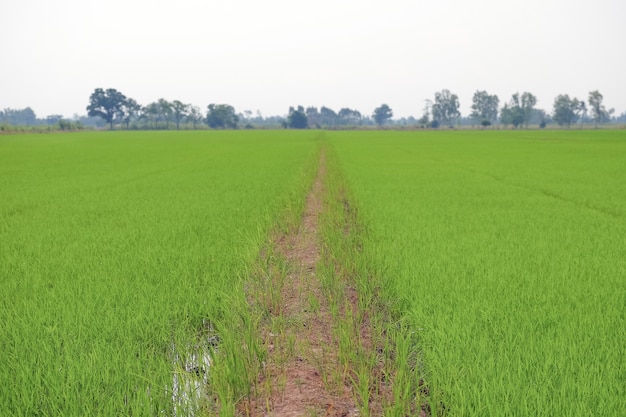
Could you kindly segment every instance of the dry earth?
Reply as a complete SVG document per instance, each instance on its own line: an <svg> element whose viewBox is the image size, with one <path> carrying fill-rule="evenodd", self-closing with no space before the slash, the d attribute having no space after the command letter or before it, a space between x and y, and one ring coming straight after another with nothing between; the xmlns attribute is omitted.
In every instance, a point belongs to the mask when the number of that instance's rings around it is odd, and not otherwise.
<svg viewBox="0 0 626 417"><path fill-rule="evenodd" d="M337 369L339 365L337 353L338 347L333 334L333 318L316 269L320 256L319 218L323 207L324 189L324 177L326 173L325 156L322 152L316 179L307 199L302 223L296 231L278 236L275 240L273 249L278 257L286 261L287 275L280 279L280 272L275 268L273 284L280 288L279 298L268 305L274 326L264 326L262 331L269 354L264 371L257 383L256 397L239 405L240 414L254 416L357 416L358 411L350 385L345 383L344 373ZM276 322L281 329L276 332Z"/></svg>
<svg viewBox="0 0 626 417"><path fill-rule="evenodd" d="M252 389L253 395L238 404L237 411L240 416L357 416L362 415L379 416L383 414L383 404L393 404L392 375L384 369L381 341L374 340L368 311L359 310L359 300L353 277L339 265L332 266L338 281L332 283L334 290L325 289L318 273L321 256L320 216L325 206L324 199L328 196L324 186L327 173L326 155L322 149L318 168L318 172L308 196L301 224L290 232L277 234L264 257L264 278L251 287L249 301L266 313L259 329L268 354L263 367ZM350 336L348 349L353 353L352 359L366 361L371 358L366 368L362 363L355 363L340 357L342 351L338 334L340 328L347 329ZM362 400L363 392L358 393L359 373L365 378L363 383L367 392L367 409L357 402ZM418 403L411 413L423 417L429 415L427 405ZM350 214L350 205L342 195L343 210ZM352 224L341 225L344 234L350 233ZM344 332L344 354L346 341Z"/></svg>

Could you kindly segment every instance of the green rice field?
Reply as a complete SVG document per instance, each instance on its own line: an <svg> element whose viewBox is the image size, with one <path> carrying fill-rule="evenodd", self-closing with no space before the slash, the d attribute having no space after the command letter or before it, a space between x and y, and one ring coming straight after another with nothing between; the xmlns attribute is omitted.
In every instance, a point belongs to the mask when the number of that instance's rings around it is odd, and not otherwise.
<svg viewBox="0 0 626 417"><path fill-rule="evenodd" d="M183 357L206 320L232 322L234 313L230 309L233 299L242 298L241 280L281 213L307 191L307 168L315 163L317 133L270 132L246 135L236 132L174 134L170 132L130 133L103 133L0 137L0 386L0 416L143 415L172 414L173 357Z"/></svg>
<svg viewBox="0 0 626 417"><path fill-rule="evenodd" d="M417 337L419 361L431 390L431 405L450 416L613 416L626 415L626 139L625 131L475 132L404 133L386 132L332 134L332 140L364 222L370 232L363 251L364 268L382 276L388 294Z"/></svg>
<svg viewBox="0 0 626 417"><path fill-rule="evenodd" d="M410 332L416 376L427 383L432 416L626 416L626 130L547 131L284 131L93 132L47 135L0 135L0 416L191 415L190 404L182 400L176 376L185 373L199 339L219 336L221 350L232 350L228 374L220 376L241 387L248 384L242 363L264 353L240 352L238 337L253 337L254 325L246 312L245 282L272 230L298 219L315 174L321 148L333 153L361 225L362 247L353 261L362 276L376 276L383 285L382 293L394 314L390 327L402 323ZM217 392L220 401L236 400L237 391Z"/></svg>

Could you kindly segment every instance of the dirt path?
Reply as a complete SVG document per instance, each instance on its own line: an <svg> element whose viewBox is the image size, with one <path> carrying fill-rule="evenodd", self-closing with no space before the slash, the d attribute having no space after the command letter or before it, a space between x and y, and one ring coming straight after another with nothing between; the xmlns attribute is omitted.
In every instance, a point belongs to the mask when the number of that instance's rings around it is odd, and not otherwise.
<svg viewBox="0 0 626 417"><path fill-rule="evenodd" d="M357 208L351 206L345 184L336 171L335 161L322 148L316 177L307 198L302 220L298 226L276 234L261 255L257 272L247 288L249 306L255 311L255 333L260 337L261 347L254 347L256 362L250 389L236 404L236 416L312 416L375 416L390 415L427 417L431 415L429 387L422 378L418 378L420 363L413 332L400 324L388 307L388 302L381 298L382 281L375 275L358 267L354 260L361 256L363 229L359 222Z"/></svg>
<svg viewBox="0 0 626 417"><path fill-rule="evenodd" d="M324 178L326 174L326 158L322 150L317 176L307 199L302 223L296 231L278 236L274 243L275 256L271 283L278 290L274 297L266 297L267 307L270 312L270 320L261 329L268 351L264 372L258 379L255 398L240 404L239 411L242 415L259 416L357 416L358 412L350 387L339 369L338 348L333 336L333 316L316 270L320 255L319 217L323 207L324 189ZM287 265L280 265L281 258Z"/></svg>

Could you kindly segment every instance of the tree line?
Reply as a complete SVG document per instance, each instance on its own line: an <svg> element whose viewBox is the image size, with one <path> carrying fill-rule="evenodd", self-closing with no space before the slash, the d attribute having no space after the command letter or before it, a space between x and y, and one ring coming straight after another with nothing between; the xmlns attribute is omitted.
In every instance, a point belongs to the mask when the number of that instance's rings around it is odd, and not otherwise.
<svg viewBox="0 0 626 417"><path fill-rule="evenodd" d="M592 123L596 126L612 121L626 123L626 112L617 117L613 116L614 110L605 108L602 95L598 90L589 92L586 101L564 94L555 97L551 113L537 107L537 98L529 92L516 93L506 102L501 105L499 97L486 91L476 91L473 96L470 115L463 117L460 111L460 102L457 95L446 89L436 92L432 100L426 100L421 118L410 117L393 120L393 110L386 104L376 107L370 116L354 109L344 108L336 111L328 107L300 106L290 107L286 118L278 116L263 117L258 111L255 116L248 110L238 114L232 105L210 103L203 112L199 107L176 100L169 101L162 98L144 106L115 89L96 88L89 98L89 103L86 108L88 116L74 116L74 120L68 120L59 115L51 115L39 120L31 108L19 110L7 109L0 111L0 129L4 126L44 126L72 130L90 126L100 127L106 125L112 130L116 124L127 129L159 129L202 128L227 129L265 127L306 128L341 128L391 125L428 128L451 127L462 125L480 126L484 128L498 124L505 127L519 128L534 125L541 127L551 124L568 127L578 123Z"/></svg>
<svg viewBox="0 0 626 417"><path fill-rule="evenodd" d="M239 115L231 105L210 103L204 113L197 107L175 100L171 102L161 99L142 107L134 100L125 96L117 90L96 88L90 97L90 101L87 107L88 115L100 117L112 128L115 123L124 123L128 129L131 122L136 123L147 129L162 126L170 129L170 124L179 130L181 121L191 123L194 129L200 124L204 123L211 128L237 128L241 118L247 121L246 127L255 127L251 124L250 111L245 115ZM569 127L578 121L590 120L596 125L610 121L613 111L605 108L602 94L597 90L589 93L587 101L571 98L568 94L558 95L554 100L552 114L536 107L537 99L531 92L514 93L510 100L501 106L499 96L483 91L475 91L472 99L471 112L464 122L487 127L499 123L504 126L527 127L534 121L539 127L545 127L549 123L556 123L560 126ZM371 117L362 115L358 110L343 108L337 112L327 107L290 107L287 118L279 122L284 128L335 128L376 124L381 127L393 118L393 111L386 103L373 110ZM435 128L442 126L454 127L462 122L459 97L446 89L436 93L433 100L426 100L422 118L409 120L417 126Z"/></svg>
<svg viewBox="0 0 626 417"><path fill-rule="evenodd" d="M115 89L105 89L98 88L91 94L87 108L88 116L99 117L107 123L112 130L115 124L121 124L130 129L131 123L146 129L155 128L169 128L174 126L179 129L181 123L190 123L195 130L202 123L213 129L226 128L233 129L239 127L239 122L244 121L244 127L250 128L263 123L263 121L289 128L324 127L335 127L357 125L363 124L365 120L359 111L346 108L341 109L338 113L327 107L305 107L290 108L286 119L272 117L266 120L260 114L252 118L252 112L246 111L242 114L237 114L233 106L226 104L209 104L204 113L197 107L189 104L185 104L178 100L170 101L162 99L144 106L139 105L134 99L127 97Z"/></svg>
<svg viewBox="0 0 626 417"><path fill-rule="evenodd" d="M83 129L85 125L96 123L96 120L86 120L88 117L77 117L72 120L57 114L49 115L44 118L38 118L32 108L27 107L23 109L18 109L6 108L0 111L0 131L14 131L16 127L30 127L31 129L43 132L55 130L78 130Z"/></svg>
<svg viewBox="0 0 626 417"><path fill-rule="evenodd" d="M160 124L165 124L165 128L169 129L171 123L179 130L181 122L189 122L196 128L198 124L202 122L205 117L198 107L175 100L171 102L162 98L145 106L140 105L136 100L127 97L118 90L111 88L105 90L101 88L96 88L89 98L89 104L86 109L89 117L98 117L108 124L111 130L115 124L122 124L129 128L131 123L138 123L143 124L143 128L157 128ZM207 123L213 127L236 127L237 119L232 106L224 105L217 106L212 103L206 116Z"/></svg>
<svg viewBox="0 0 626 417"><path fill-rule="evenodd" d="M497 95L492 95L483 90L475 92L472 99L471 112L467 121L471 123L487 127L500 122L503 126L528 127L531 121L535 121L538 126L543 128L549 123L556 123L560 126L568 127L580 120L581 122L590 119L597 126L601 123L610 122L614 109L607 110L603 103L603 96L597 90L589 93L587 102L575 98L571 98L566 94L557 96L553 104L552 114L548 114L545 110L536 108L537 100L533 94L526 92L513 94L510 100L500 107L500 101ZM458 96L445 89L440 92L436 93L433 101L428 100L422 117L418 122L424 126L428 125L435 128L441 125L447 125L451 127L458 123L461 117Z"/></svg>

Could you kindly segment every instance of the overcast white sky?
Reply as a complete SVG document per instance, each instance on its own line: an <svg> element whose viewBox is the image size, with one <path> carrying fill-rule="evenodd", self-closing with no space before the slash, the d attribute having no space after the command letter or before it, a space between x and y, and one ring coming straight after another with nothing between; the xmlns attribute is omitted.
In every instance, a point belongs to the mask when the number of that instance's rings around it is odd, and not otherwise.
<svg viewBox="0 0 626 417"><path fill-rule="evenodd" d="M286 115L289 105L349 107L368 115L381 103L388 103L396 116L421 115L425 99L432 99L436 91L446 88L459 96L463 115L468 113L474 91L482 89L499 96L502 104L516 92L530 91L538 97L537 107L551 111L555 96L564 93L586 100L589 91L599 89L608 108L614 107L618 114L626 110L626 0L384 0L320 0L304 2L281 0L104 0L0 0L0 109L32 107L39 116L85 114L89 96L96 87L115 88L144 105L161 98L195 104L205 110L209 102L233 104L237 111L259 110L265 115Z"/></svg>

